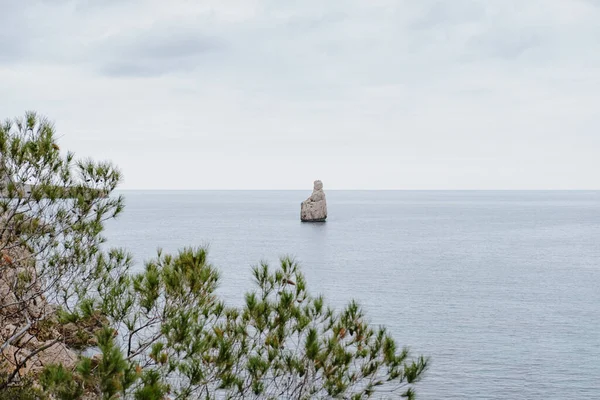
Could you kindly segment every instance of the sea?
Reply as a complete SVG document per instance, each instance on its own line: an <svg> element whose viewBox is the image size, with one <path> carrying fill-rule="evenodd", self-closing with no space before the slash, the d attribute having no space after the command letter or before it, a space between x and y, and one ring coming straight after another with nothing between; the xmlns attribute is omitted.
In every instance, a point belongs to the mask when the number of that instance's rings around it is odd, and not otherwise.
<svg viewBox="0 0 600 400"><path fill-rule="evenodd" d="M310 195L310 191L123 191L126 205L124 212L107 226L108 246L127 248L135 258L134 270L142 270L145 261L152 259L159 248L170 253L187 246L209 246L209 261L222 272L218 293L231 305L242 305L245 292L253 289L251 267L265 260L275 267L280 256L293 256L301 265L312 294L323 294L331 305L339 309L352 299L359 301L373 325L385 325L401 345L409 346L413 354L430 356L432 365L417 387L418 399L436 399L600 399L600 191L326 191L329 215L326 223L301 223L300 202Z"/></svg>

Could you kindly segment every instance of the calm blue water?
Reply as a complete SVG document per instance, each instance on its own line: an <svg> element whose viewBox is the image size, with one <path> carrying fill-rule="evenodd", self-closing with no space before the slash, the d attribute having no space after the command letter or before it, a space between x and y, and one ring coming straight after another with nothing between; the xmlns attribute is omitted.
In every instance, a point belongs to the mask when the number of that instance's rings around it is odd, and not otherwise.
<svg viewBox="0 0 600 400"><path fill-rule="evenodd" d="M326 224L302 224L299 220L299 204L311 191L210 191L202 192L125 192L127 207L121 217L108 226L109 245L128 247L139 264L154 255L158 246L170 252L187 245L209 244L212 263L222 270L221 294L232 304L240 304L251 283L250 266L264 260L275 262L280 255L292 254L301 262L313 293L324 293L333 305L341 306L353 297L362 303L374 324L386 324L401 344L410 345L414 352L432 356L433 365L419 389L420 399L600 399L600 192L394 192L328 191L329 218Z"/></svg>

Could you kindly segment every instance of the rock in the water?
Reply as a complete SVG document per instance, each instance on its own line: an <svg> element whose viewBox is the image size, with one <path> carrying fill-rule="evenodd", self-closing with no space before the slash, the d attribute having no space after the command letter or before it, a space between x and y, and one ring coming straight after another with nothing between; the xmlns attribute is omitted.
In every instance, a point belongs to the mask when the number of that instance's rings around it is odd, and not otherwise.
<svg viewBox="0 0 600 400"><path fill-rule="evenodd" d="M327 217L327 207L325 194L323 190L323 184L319 179L314 182L314 187L312 195L308 199L301 203L301 220L305 222L324 222Z"/></svg>

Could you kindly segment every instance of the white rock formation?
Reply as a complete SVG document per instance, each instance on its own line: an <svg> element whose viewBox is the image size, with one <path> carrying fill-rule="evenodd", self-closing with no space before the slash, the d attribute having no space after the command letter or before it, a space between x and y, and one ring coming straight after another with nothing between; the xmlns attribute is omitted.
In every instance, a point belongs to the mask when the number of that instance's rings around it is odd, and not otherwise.
<svg viewBox="0 0 600 400"><path fill-rule="evenodd" d="M327 217L327 207L325 194L323 190L323 184L319 179L314 182L314 187L312 195L308 199L301 203L301 220L307 222L324 222Z"/></svg>

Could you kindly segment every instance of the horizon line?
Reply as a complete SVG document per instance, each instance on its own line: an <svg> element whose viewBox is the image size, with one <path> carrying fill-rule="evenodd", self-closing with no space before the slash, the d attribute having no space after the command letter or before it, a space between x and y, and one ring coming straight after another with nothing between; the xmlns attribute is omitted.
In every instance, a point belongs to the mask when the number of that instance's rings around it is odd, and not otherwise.
<svg viewBox="0 0 600 400"><path fill-rule="evenodd" d="M342 189L324 189L325 192L334 191L424 191L474 191L540 191L538 192L547 191L600 191L600 188L592 189L513 189L355 189L357 188L349 189L344 188ZM113 191L145 191L168 192L174 192L209 191L286 191L312 191L312 189L198 189L194 188L186 189L163 189L159 188L157 189L145 188L123 189L118 188Z"/></svg>

